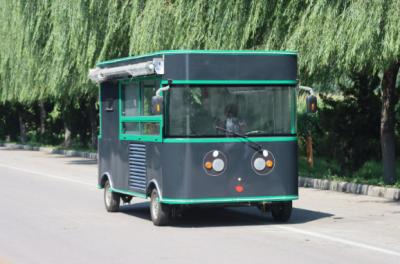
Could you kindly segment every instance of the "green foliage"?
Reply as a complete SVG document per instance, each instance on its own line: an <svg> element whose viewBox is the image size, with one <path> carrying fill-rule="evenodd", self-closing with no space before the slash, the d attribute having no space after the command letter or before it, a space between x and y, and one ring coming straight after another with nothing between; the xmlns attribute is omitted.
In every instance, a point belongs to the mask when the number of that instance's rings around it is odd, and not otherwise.
<svg viewBox="0 0 400 264"><path fill-rule="evenodd" d="M286 49L299 51L300 80L323 91L328 91L340 97L324 97L325 110L314 116L301 113L299 117L299 134L303 139L310 131L314 139L317 154L327 154L338 160L342 169L358 169L366 159L374 159L378 152L377 133L379 126L377 103L379 86L377 76L381 76L389 66L400 60L400 0L351 1L343 0L332 1L232 0L75 0L71 1L55 0L30 1L24 0L1 0L0 5L0 101L0 135L17 135L16 106L22 104L28 120L29 137L37 139L37 115L31 106L42 100L54 105L47 121L49 142L62 141L60 134L65 124L71 126L75 137L85 141L89 138L87 124L78 123L88 118L87 113L95 108L94 101L97 96L97 89L87 78L88 70L99 61L167 49ZM370 75L375 80L364 84L357 84L358 75ZM365 154L365 159L356 159ZM400 112L397 106L397 117Z"/></svg>
<svg viewBox="0 0 400 264"><path fill-rule="evenodd" d="M320 120L319 124L325 132L323 136L327 145L325 145L324 155L339 161L343 172L354 171L358 169L366 160L373 159L380 159L379 142L379 138L380 132L379 128L380 118L380 99L378 95L374 93L374 89L378 86L379 82L378 78L368 74L359 74L352 77L354 83L349 87L343 86L339 87L343 97L338 99L329 95L320 96L324 102L324 107L319 114Z"/></svg>
<svg viewBox="0 0 400 264"><path fill-rule="evenodd" d="M383 181L382 174L382 163L374 160L366 161L359 169L352 173L342 173L339 164L334 160L325 158L320 156L316 156L314 160L314 168L309 168L306 157L301 155L299 158L299 176L316 178L332 180L337 181L342 181L374 185L382 186L386 186ZM400 161L398 159L396 169L396 174L400 176ZM392 186L395 187L400 188L400 179Z"/></svg>
<svg viewBox="0 0 400 264"><path fill-rule="evenodd" d="M313 168L310 168L307 162L307 158L306 157L301 155L299 158L299 176L307 177L332 179L334 177L338 177L336 176L341 175L340 171L341 171L339 164L334 160L324 158L321 156L315 155L314 160L314 164Z"/></svg>
<svg viewBox="0 0 400 264"><path fill-rule="evenodd" d="M206 0L189 1L183 0L85 0L67 1L57 0L49 1L3 0L0 4L0 31L2 38L0 45L0 100L5 101L14 100L25 102L50 98L61 99L85 96L94 97L97 91L87 78L88 69L99 61L112 58L145 53L163 49L291 49L300 51L300 74L303 81L307 79L326 84L324 88L334 88L337 81L349 72L360 72L368 65L376 73L380 73L389 65L400 58L400 0L354 1L257 1L235 0L224 1Z"/></svg>
<svg viewBox="0 0 400 264"><path fill-rule="evenodd" d="M307 7L301 11L301 16L293 30L287 34L287 40L283 46L296 49L301 53L301 64L304 74L320 82L326 83L350 72L356 72L363 71L367 65L372 68L375 73L381 72L394 62L400 60L400 18L397 14L400 9L400 0L391 1L385 0L369 1L357 0L355 1L308 1Z"/></svg>

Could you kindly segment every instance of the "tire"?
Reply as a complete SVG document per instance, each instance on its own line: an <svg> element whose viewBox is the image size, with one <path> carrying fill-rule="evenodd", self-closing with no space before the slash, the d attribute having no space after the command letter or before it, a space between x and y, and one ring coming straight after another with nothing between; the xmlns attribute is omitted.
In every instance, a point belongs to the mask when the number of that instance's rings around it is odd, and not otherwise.
<svg viewBox="0 0 400 264"><path fill-rule="evenodd" d="M154 225L158 226L162 226L168 224L171 214L171 208L169 205L163 204L159 202L159 195L157 189L153 189L151 193L150 202L150 209L151 219Z"/></svg>
<svg viewBox="0 0 400 264"><path fill-rule="evenodd" d="M106 181L104 188L104 203L107 211L110 212L116 212L119 210L120 202L120 195L117 193L111 191L110 189L110 185L109 181Z"/></svg>
<svg viewBox="0 0 400 264"><path fill-rule="evenodd" d="M288 201L286 202L277 202L272 204L271 207L271 211L274 221L279 222L287 222L290 218L292 210L292 201Z"/></svg>

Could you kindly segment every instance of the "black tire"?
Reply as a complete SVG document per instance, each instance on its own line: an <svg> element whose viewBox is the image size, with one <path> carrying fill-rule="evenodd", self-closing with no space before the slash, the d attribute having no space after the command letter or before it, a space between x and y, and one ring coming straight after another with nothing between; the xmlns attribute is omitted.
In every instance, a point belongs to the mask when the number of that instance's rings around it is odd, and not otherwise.
<svg viewBox="0 0 400 264"><path fill-rule="evenodd" d="M150 200L150 207L151 219L154 225L158 226L162 226L168 224L171 214L171 208L169 205L163 204L159 202L159 197L157 189L153 189L151 193Z"/></svg>
<svg viewBox="0 0 400 264"><path fill-rule="evenodd" d="M288 201L286 202L280 202L272 203L271 207L271 211L274 221L279 222L287 222L290 218L292 210L292 201Z"/></svg>
<svg viewBox="0 0 400 264"><path fill-rule="evenodd" d="M107 211L110 212L116 212L119 210L120 202L120 195L117 193L111 191L110 189L110 185L109 181L107 181L104 186L104 203Z"/></svg>

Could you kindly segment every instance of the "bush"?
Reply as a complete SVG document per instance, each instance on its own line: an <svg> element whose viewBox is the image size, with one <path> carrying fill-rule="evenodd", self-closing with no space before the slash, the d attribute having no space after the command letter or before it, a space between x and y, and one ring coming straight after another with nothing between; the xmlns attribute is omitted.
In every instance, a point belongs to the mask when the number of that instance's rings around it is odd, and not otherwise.
<svg viewBox="0 0 400 264"><path fill-rule="evenodd" d="M299 156L299 176L308 177L351 182L381 186L385 186L382 175L382 163L374 160L366 161L358 170L353 173L349 174L342 174L340 167L336 161L328 159L321 157L316 157L314 160L314 168L309 168L305 156ZM400 188L400 161L398 159L396 169L396 175L398 175L398 181L392 186Z"/></svg>
<svg viewBox="0 0 400 264"><path fill-rule="evenodd" d="M330 160L336 160L340 168L340 174L349 175L356 171L368 160L379 160L381 156L380 151L380 96L373 91L379 84L379 77L359 74L352 77L352 83L339 87L339 93L335 95L329 94L320 94L319 107L319 112L315 115L310 115L300 111L298 118L298 128L300 139L300 153L304 153L304 146L301 141L311 132L313 140L313 144L315 156L322 156ZM299 108L305 107L300 104Z"/></svg>

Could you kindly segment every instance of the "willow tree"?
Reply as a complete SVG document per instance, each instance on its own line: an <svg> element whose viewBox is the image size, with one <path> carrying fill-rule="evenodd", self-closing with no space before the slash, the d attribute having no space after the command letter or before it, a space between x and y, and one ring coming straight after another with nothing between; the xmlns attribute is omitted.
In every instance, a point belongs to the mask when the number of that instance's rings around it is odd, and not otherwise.
<svg viewBox="0 0 400 264"><path fill-rule="evenodd" d="M51 2L49 19L51 27L50 35L44 49L44 59L46 62L48 77L45 84L49 94L56 100L61 111L64 124L64 145L69 146L71 137L71 122L74 117L71 114L70 108L78 108L92 112L95 106L97 90L94 85L89 82L87 78L88 69L96 62L102 49L106 26L108 9L108 1L97 1L91 0L67 1L55 0ZM97 122L95 122L95 116L91 114L92 135L95 133ZM90 104L79 105L79 102L86 101L81 98L85 98ZM87 109L87 105L92 106Z"/></svg>
<svg viewBox="0 0 400 264"><path fill-rule="evenodd" d="M323 76L321 72L325 74L327 79L338 78L350 72L361 72L368 67L374 74L381 74L382 103L380 128L381 132L381 145L385 183L390 184L395 182L395 106L399 100L395 87L400 65L400 15L400 0L384 0L366 1L362 0L344 1L306 1L306 5L295 24L291 23L292 27L285 38L281 47L285 47L299 50L302 74L308 76L317 75L323 82ZM286 12L295 13L294 9Z"/></svg>
<svg viewBox="0 0 400 264"><path fill-rule="evenodd" d="M130 40L129 51L131 55L145 53L165 49L255 49L262 44L263 36L268 33L268 27L277 1L249 1L241 0L219 1L212 0L206 1L192 1L180 0L172 1L148 0L146 1L133 1L131 8L130 25Z"/></svg>
<svg viewBox="0 0 400 264"><path fill-rule="evenodd" d="M349 73L369 71L381 75L382 99L381 136L385 181L389 183L394 181L395 140L394 128L395 124L394 107L398 100L395 87L396 79L400 64L400 0L379 0L369 1L357 0L317 1L309 0L297 1L199 0L195 1L179 0L77 0L73 1L51 0L36 1L20 0L2 0L0 4L0 34L2 38L0 45L0 100L24 103L36 100L54 100L61 104L67 120L68 107L79 98L86 98L87 105L94 105L97 91L87 78L87 72L97 61L118 57L145 53L163 49L289 49L298 50L300 54L301 78L319 82L333 82Z"/></svg>

